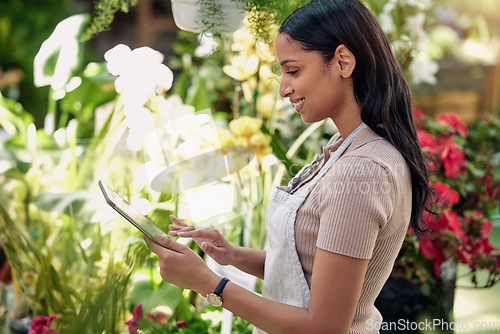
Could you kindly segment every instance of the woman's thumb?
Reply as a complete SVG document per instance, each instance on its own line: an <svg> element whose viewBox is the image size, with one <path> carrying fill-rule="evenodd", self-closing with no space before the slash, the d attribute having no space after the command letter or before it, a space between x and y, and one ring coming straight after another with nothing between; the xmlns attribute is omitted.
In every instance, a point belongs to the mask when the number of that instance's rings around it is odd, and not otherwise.
<svg viewBox="0 0 500 334"><path fill-rule="evenodd" d="M210 251L209 249L211 248L209 244L206 242L202 242L201 246L200 247L202 251L208 254Z"/></svg>
<svg viewBox="0 0 500 334"><path fill-rule="evenodd" d="M211 243L203 242L200 248L201 248L203 252L212 257L217 255L219 253L219 249Z"/></svg>

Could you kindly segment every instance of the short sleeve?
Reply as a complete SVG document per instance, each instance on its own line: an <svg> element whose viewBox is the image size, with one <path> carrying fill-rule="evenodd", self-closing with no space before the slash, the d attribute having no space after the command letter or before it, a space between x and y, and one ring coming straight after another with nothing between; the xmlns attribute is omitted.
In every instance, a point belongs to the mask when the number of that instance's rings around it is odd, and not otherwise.
<svg viewBox="0 0 500 334"><path fill-rule="evenodd" d="M371 259L379 231L386 226L392 215L395 203L395 188L394 179L389 169L378 162L366 156L348 156L337 160L323 178L322 182L320 207L321 215L317 243L317 247L328 251L360 259Z"/></svg>

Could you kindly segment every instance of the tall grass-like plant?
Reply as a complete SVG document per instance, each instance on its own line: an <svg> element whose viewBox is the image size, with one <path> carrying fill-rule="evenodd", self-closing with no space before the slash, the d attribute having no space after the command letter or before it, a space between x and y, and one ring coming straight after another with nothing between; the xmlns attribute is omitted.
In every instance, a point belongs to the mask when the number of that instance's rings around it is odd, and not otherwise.
<svg viewBox="0 0 500 334"><path fill-rule="evenodd" d="M91 120L92 131L86 131L87 123L78 121L88 107L93 114L96 107L116 97L116 92L110 95L105 86L113 83L98 64L89 64L83 71L76 66L79 52L75 47L85 20L74 17L60 24L53 35L43 44L36 63L44 80L37 78L39 85L52 85L51 96L53 107L48 114L47 129L36 129L33 118L20 104L0 95L0 125L9 138L1 144L0 165L0 239L13 271L14 281L29 304L30 313L23 316L58 315L57 330L61 333L117 333L122 331L130 309L129 302L131 289L130 278L135 268L142 265L150 255L144 244L125 229L115 225L115 221L105 210L105 203L96 186L98 177L105 177L126 195L126 186L130 186L132 171L142 160L135 153L122 149L121 139L126 129L122 107L119 97L107 111L102 108ZM78 106L81 115L73 115L70 106ZM80 100L74 95L73 90L77 92ZM77 86L69 84L73 80Z"/></svg>

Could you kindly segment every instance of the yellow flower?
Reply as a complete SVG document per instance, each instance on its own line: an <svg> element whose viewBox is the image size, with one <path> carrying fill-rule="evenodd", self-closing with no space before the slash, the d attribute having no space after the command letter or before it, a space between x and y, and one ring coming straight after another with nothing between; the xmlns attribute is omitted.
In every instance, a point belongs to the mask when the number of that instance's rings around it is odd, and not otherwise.
<svg viewBox="0 0 500 334"><path fill-rule="evenodd" d="M257 54L261 61L267 63L271 63L275 62L275 58L274 49L273 45L270 45L261 41L260 41L255 44L255 49Z"/></svg>
<svg viewBox="0 0 500 334"><path fill-rule="evenodd" d="M252 137L254 134L259 133L262 126L263 120L259 118L255 118L248 116L243 116L233 120L229 123L229 127L235 136L240 137L244 137L248 139Z"/></svg>
<svg viewBox="0 0 500 334"><path fill-rule="evenodd" d="M245 137L238 137L237 136L236 141L237 146L249 147L250 146L249 143L249 139Z"/></svg>
<svg viewBox="0 0 500 334"><path fill-rule="evenodd" d="M248 103L252 103L252 102L254 98L254 94L257 87L257 81L256 77L250 77L249 79L245 81L241 84L243 95L245 99Z"/></svg>
<svg viewBox="0 0 500 334"><path fill-rule="evenodd" d="M253 54L248 55L248 54L241 53L230 57L230 65L223 65L223 72L227 75L236 80L240 81L244 81L256 74L259 69L259 59L257 55Z"/></svg>
<svg viewBox="0 0 500 334"><path fill-rule="evenodd" d="M229 146L234 146L238 145L238 142L236 137L227 129L220 127L218 129L217 127L217 132L218 138L222 147Z"/></svg>
<svg viewBox="0 0 500 334"><path fill-rule="evenodd" d="M260 66L259 73L259 90L260 92L264 91L268 91L275 90L279 87L279 79L269 66L264 64Z"/></svg>
<svg viewBox="0 0 500 334"><path fill-rule="evenodd" d="M242 51L240 52L253 50L255 46L255 40L250 31L246 27L242 27L234 32L233 35L233 42L230 48L234 51Z"/></svg>
<svg viewBox="0 0 500 334"><path fill-rule="evenodd" d="M250 138L249 145L255 151L258 158L260 160L265 156L271 153L272 151L270 145L272 138L268 135L265 134L261 132L255 134Z"/></svg>
<svg viewBox="0 0 500 334"><path fill-rule="evenodd" d="M274 109L275 103L275 99L274 94L266 94L264 95L259 95L257 99L256 105L257 111L263 118L267 118L271 117L272 114Z"/></svg>

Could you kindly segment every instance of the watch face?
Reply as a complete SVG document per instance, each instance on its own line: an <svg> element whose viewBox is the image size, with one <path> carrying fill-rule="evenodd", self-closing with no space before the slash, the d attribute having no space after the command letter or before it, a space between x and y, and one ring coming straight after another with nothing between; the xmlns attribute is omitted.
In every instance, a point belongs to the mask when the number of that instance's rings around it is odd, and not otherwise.
<svg viewBox="0 0 500 334"><path fill-rule="evenodd" d="M219 307L222 306L222 298L212 293L207 296L207 300L209 304L215 307Z"/></svg>

